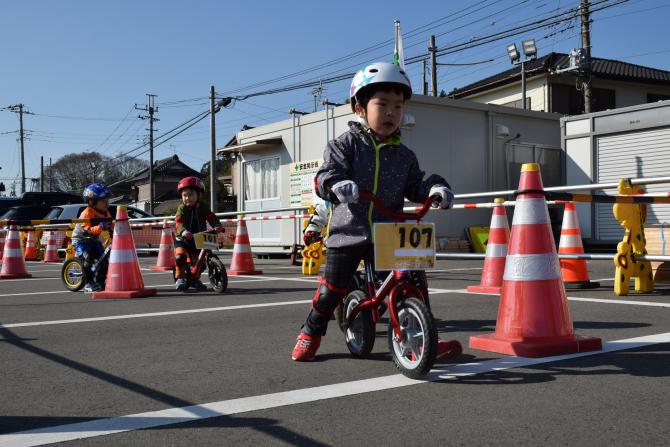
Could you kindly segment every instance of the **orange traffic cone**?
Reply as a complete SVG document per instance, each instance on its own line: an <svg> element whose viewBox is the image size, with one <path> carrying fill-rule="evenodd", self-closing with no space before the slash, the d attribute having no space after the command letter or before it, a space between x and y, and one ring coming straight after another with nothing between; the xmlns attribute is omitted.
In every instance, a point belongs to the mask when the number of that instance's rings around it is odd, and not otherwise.
<svg viewBox="0 0 670 447"><path fill-rule="evenodd" d="M93 293L93 299L135 298L153 296L158 292L156 288L145 288L136 252L132 234L129 224L126 206L118 206L117 211L111 252L109 256L109 263L106 281L105 290Z"/></svg>
<svg viewBox="0 0 670 447"><path fill-rule="evenodd" d="M9 230L3 252L3 261L2 268L0 271L0 279L8 279L29 278L33 276L28 273L21 247L21 243L19 233L16 225L12 225Z"/></svg>
<svg viewBox="0 0 670 447"><path fill-rule="evenodd" d="M505 209L503 205L504 199L496 198L493 210L488 239L486 246L486 255L481 278L480 285L476 286L468 286L467 290L471 292L482 293L500 293L503 280L503 275L505 267L505 259L507 255L510 231Z"/></svg>
<svg viewBox="0 0 670 447"><path fill-rule="evenodd" d="M24 255L25 261L32 261L37 260L37 250L35 240L35 230L31 228L28 232Z"/></svg>
<svg viewBox="0 0 670 447"><path fill-rule="evenodd" d="M559 254L584 254L581 234L575 206L574 202L566 202L564 212L559 245ZM560 259L561 271L564 283L565 289L587 289L600 287L600 283L590 281L585 259Z"/></svg>
<svg viewBox="0 0 670 447"><path fill-rule="evenodd" d="M58 248L56 243L55 232L53 231L49 231L47 243L43 261L45 263L60 263L60 259L58 253Z"/></svg>
<svg viewBox="0 0 670 447"><path fill-rule="evenodd" d="M601 342L599 338L579 336L575 335L564 287L562 281L559 262L554 243L548 211L544 195L539 165L535 163L522 165L519 189L512 227L509 252L507 256L495 333L470 337L470 348L528 357L539 357L597 350L601 350Z"/></svg>
<svg viewBox="0 0 670 447"><path fill-rule="evenodd" d="M162 231L161 236L157 261L156 265L149 268L152 270L163 270L170 271L174 269L176 265L175 250L171 227L165 219Z"/></svg>
<svg viewBox="0 0 670 447"><path fill-rule="evenodd" d="M6 230L4 229L0 229L0 261L1 261L3 257L3 253L4 249L5 241Z"/></svg>
<svg viewBox="0 0 670 447"><path fill-rule="evenodd" d="M245 221L240 219L238 223L230 269L228 271L228 275L257 275L262 274L262 271L254 269L255 267L246 225Z"/></svg>

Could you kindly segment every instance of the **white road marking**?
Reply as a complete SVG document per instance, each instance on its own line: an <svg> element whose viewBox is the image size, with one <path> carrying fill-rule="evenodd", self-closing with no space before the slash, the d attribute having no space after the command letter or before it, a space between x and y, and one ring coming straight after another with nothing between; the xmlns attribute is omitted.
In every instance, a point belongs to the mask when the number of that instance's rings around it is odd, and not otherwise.
<svg viewBox="0 0 670 447"><path fill-rule="evenodd" d="M71 319L18 323L1 324L0 328L9 328L38 326L81 323L116 320L154 317L200 313L244 309L268 307L272 307L310 303L312 300L304 300L277 302L240 305L226 306L207 308L202 308L172 311L156 312L136 314L115 315L111 316Z"/></svg>
<svg viewBox="0 0 670 447"><path fill-rule="evenodd" d="M500 371L632 349L663 343L670 343L670 332L603 343L603 351L588 352L541 358L505 357L487 361L453 365L446 368L433 370L424 380L412 380L399 374L314 387L200 404L83 422L42 428L0 435L0 447L31 447L157 427L255 411L259 411L318 401L362 394L444 380L456 380L460 377L465 377L495 371Z"/></svg>

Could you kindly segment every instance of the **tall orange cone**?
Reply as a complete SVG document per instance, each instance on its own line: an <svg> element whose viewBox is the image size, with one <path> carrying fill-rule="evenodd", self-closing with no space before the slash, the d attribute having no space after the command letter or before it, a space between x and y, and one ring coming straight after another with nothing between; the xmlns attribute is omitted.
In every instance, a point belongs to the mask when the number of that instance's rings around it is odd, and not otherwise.
<svg viewBox="0 0 670 447"><path fill-rule="evenodd" d="M33 276L28 273L24 258L24 254L21 245L20 236L16 225L12 225L9 230L3 252L3 261L2 268L0 271L0 279L8 279L29 278Z"/></svg>
<svg viewBox="0 0 670 447"><path fill-rule="evenodd" d="M581 233L574 202L566 202L563 219L559 245L559 254L584 254ZM565 289L587 289L600 287L600 283L590 281L585 259L560 259L561 271L564 283Z"/></svg>
<svg viewBox="0 0 670 447"><path fill-rule="evenodd" d="M160 242L158 256L156 265L149 268L152 270L157 270L170 271L174 269L176 265L175 250L171 227L166 218L163 227Z"/></svg>
<svg viewBox="0 0 670 447"><path fill-rule="evenodd" d="M45 250L43 262L46 263L60 263L61 261L58 254L58 249L55 235L55 231L49 231L47 242L46 250Z"/></svg>
<svg viewBox="0 0 670 447"><path fill-rule="evenodd" d="M126 206L118 206L117 211L111 252L109 256L109 264L106 281L105 290L93 293L93 299L135 298L153 296L158 292L156 288L145 288L136 252L132 234L129 224Z"/></svg>
<svg viewBox="0 0 670 447"><path fill-rule="evenodd" d="M495 333L470 337L470 348L528 357L538 357L558 355L601 349L601 339L575 335L573 325L561 276L560 266L554 243L548 211L544 195L539 165L535 163L522 165L519 189L512 227L509 253L507 257Z"/></svg>
<svg viewBox="0 0 670 447"><path fill-rule="evenodd" d="M2 261L5 242L6 230L4 229L0 229L0 261Z"/></svg>
<svg viewBox="0 0 670 447"><path fill-rule="evenodd" d="M230 269L227 271L228 275L257 275L262 274L262 271L255 269L249 238L245 221L240 219L238 223Z"/></svg>
<svg viewBox="0 0 670 447"><path fill-rule="evenodd" d="M35 240L35 230L33 229L28 230L26 245L25 248L24 257L26 261L33 261L38 259L37 254L37 250Z"/></svg>
<svg viewBox="0 0 670 447"><path fill-rule="evenodd" d="M480 285L467 287L467 291L478 293L492 293L499 294L501 290L509 241L510 231L505 209L503 205L504 199L496 198L491 221L488 239L486 246L486 252Z"/></svg>

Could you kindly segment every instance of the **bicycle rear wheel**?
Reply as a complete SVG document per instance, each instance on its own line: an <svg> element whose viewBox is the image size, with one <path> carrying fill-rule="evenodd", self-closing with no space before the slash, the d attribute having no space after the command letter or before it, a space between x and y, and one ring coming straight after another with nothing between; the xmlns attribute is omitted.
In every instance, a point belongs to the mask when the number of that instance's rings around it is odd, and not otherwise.
<svg viewBox="0 0 670 447"><path fill-rule="evenodd" d="M353 309L368 298L361 290L354 290L347 295L343 304L342 303L345 331L345 341L350 352L355 358L364 358L368 357L373 348L375 340L375 325L373 320L371 311L368 309L363 311L358 314L350 326L347 325L347 319Z"/></svg>
<svg viewBox="0 0 670 447"><path fill-rule="evenodd" d="M401 373L409 378L418 379L426 375L434 364L437 352L438 337L432 314L422 301L413 297L402 300L398 306L398 319L402 336L402 341L396 340L393 333L393 325L389 322L388 337L388 344L394 363Z"/></svg>

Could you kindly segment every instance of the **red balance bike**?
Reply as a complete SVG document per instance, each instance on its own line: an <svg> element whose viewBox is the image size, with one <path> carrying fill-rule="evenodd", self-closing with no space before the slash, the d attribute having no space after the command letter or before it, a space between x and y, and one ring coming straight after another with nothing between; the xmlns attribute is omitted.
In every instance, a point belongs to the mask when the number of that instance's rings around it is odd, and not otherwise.
<svg viewBox="0 0 670 447"><path fill-rule="evenodd" d="M216 231L212 230L193 234L196 248L201 251L196 259L190 259L185 271L186 275L186 279L189 284L200 278L201 274L207 269L208 277L213 290L218 293L224 293L228 285L228 279L225 267L221 260L212 252L220 247L219 246L216 235ZM176 273L173 268L173 276L176 280Z"/></svg>
<svg viewBox="0 0 670 447"><path fill-rule="evenodd" d="M439 353L440 358L453 357L461 354L462 348L458 341L439 341L429 302L426 275L420 261L421 257L434 260L435 246L433 226L419 223L436 198L430 197L416 213L396 213L388 210L376 196L366 191L360 191L360 197L372 201L381 214L396 223L375 223L375 261L378 270L392 270L380 286L376 286L374 268L370 259L364 261L366 290L357 289L349 292L342 305L343 323L347 347L354 357L365 358L370 354L374 345L376 332L374 327L387 306L389 311L388 344L394 363L404 376L416 379L425 376L431 369ZM394 268L388 269L383 258L393 257ZM401 224L406 221L415 221L416 224Z"/></svg>

